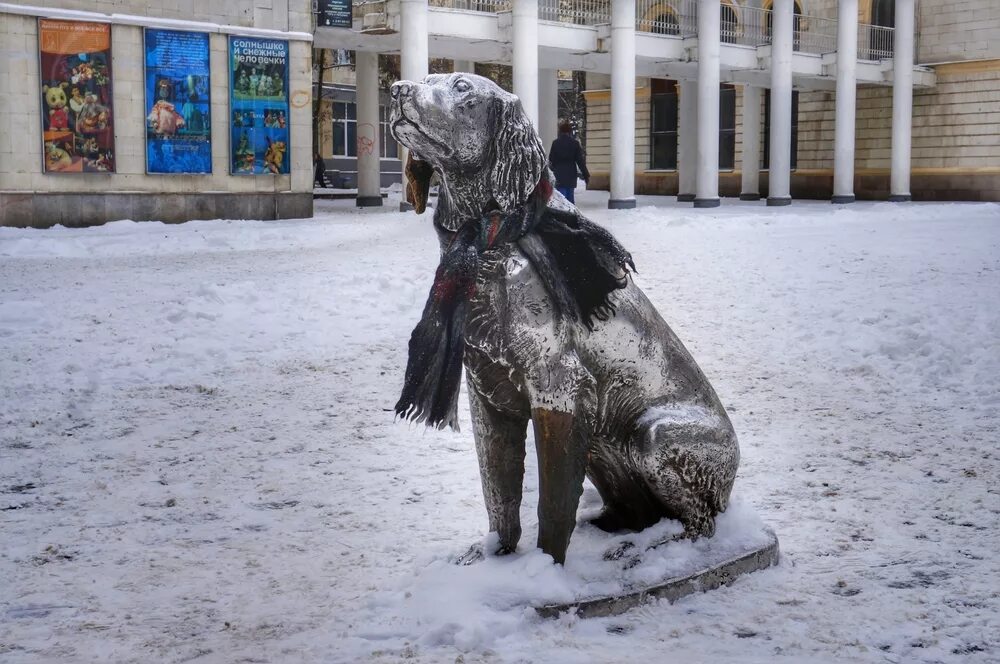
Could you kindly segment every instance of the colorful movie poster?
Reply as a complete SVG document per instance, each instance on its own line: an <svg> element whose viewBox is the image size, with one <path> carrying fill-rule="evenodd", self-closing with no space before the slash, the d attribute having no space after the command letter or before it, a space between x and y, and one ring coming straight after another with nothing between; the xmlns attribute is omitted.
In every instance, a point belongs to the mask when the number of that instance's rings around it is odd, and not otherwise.
<svg viewBox="0 0 1000 664"><path fill-rule="evenodd" d="M72 172L115 172L114 137L114 118L112 89L111 28L109 24L75 21L39 19L38 25L43 139L43 168L45 173Z"/></svg>
<svg viewBox="0 0 1000 664"><path fill-rule="evenodd" d="M146 173L211 173L212 168L210 112L210 88L209 35L205 33L146 28L144 32L145 73L146 149Z"/></svg>
<svg viewBox="0 0 1000 664"><path fill-rule="evenodd" d="M289 172L289 124L288 79L288 41L242 37L229 37L230 60L231 170L232 174L284 174Z"/></svg>

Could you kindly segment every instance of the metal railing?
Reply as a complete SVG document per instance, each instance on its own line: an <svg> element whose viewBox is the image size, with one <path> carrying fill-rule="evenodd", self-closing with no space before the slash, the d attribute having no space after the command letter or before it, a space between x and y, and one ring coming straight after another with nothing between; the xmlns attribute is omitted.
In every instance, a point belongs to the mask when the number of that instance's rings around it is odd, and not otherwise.
<svg viewBox="0 0 1000 664"><path fill-rule="evenodd" d="M539 0L539 16L540 20L570 23L581 25L594 25L608 22L610 18L610 0Z"/></svg>
<svg viewBox="0 0 1000 664"><path fill-rule="evenodd" d="M894 53L894 28L888 27L860 24L858 35L858 58L864 60L879 60L892 58Z"/></svg>
<svg viewBox="0 0 1000 664"><path fill-rule="evenodd" d="M794 39L793 43L795 50L807 53L820 54L835 52L837 48L837 20L803 15L794 15Z"/></svg>
<svg viewBox="0 0 1000 664"><path fill-rule="evenodd" d="M682 36L680 37L692 36L697 33L697 0L673 0L669 2L662 0L636 0L636 27L638 31L656 34Z"/></svg>
<svg viewBox="0 0 1000 664"><path fill-rule="evenodd" d="M429 0L429 6L436 7L448 8L489 13L494 13L511 10L511 0Z"/></svg>

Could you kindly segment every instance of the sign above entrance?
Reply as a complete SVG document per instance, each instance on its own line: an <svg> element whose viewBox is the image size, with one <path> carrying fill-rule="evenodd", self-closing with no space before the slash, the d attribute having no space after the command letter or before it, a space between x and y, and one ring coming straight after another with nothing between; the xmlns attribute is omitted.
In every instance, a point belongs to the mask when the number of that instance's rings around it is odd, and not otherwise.
<svg viewBox="0 0 1000 664"><path fill-rule="evenodd" d="M351 0L317 0L317 25L321 27L333 27L352 28L352 4Z"/></svg>

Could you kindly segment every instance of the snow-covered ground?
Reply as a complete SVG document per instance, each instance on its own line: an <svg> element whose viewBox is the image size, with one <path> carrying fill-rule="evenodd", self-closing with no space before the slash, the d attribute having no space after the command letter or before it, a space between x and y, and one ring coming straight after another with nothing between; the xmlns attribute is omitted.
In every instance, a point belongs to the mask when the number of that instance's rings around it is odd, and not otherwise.
<svg viewBox="0 0 1000 664"><path fill-rule="evenodd" d="M522 547L516 555L461 569L445 561L485 535L486 522L464 396L462 434L432 431L393 420L409 332L418 319L438 256L428 217L351 208L351 201L322 202L314 220L270 222L115 223L94 229L0 230L0 660L6 662L618 662L998 662L1000 649L1000 205L858 203L845 209L815 202L778 209L730 202L710 212L642 196L636 211L607 212L606 194L585 193L580 207L613 230L636 258L639 282L712 379L740 434L743 457L729 529L762 518L781 538L782 563L723 589L605 619L540 620L524 602L571 595L585 585L609 581L581 563L606 537L580 525L564 570L534 550L534 454L529 449ZM599 504L592 487L584 495L581 516ZM681 542L670 556L693 555Z"/></svg>

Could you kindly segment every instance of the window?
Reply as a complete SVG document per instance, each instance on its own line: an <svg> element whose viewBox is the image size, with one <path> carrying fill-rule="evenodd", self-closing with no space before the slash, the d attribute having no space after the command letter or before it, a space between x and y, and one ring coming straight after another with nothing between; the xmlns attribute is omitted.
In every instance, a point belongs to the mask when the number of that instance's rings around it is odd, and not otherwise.
<svg viewBox="0 0 1000 664"><path fill-rule="evenodd" d="M352 102L333 102L333 157L344 156L356 157L357 137L356 104Z"/></svg>
<svg viewBox="0 0 1000 664"><path fill-rule="evenodd" d="M736 14L734 8L730 5L724 3L721 7L720 31L721 41L724 43L737 43L739 26Z"/></svg>
<svg viewBox="0 0 1000 664"><path fill-rule="evenodd" d="M802 17L802 12L801 7L797 1L793 5L793 50L800 51L801 41ZM768 10L766 17L766 35L768 39L768 43L771 43L771 39L773 32L773 3L768 3L764 8Z"/></svg>
<svg viewBox="0 0 1000 664"><path fill-rule="evenodd" d="M719 170L733 170L735 163L735 137L736 115L735 86L727 84L720 84L720 107Z"/></svg>
<svg viewBox="0 0 1000 664"><path fill-rule="evenodd" d="M678 162L678 141L679 101L677 83L671 80L651 79L651 133L650 168L661 170L676 170ZM727 84L720 84L719 144L719 170L733 170L735 161L735 131L736 121L735 86Z"/></svg>
<svg viewBox="0 0 1000 664"><path fill-rule="evenodd" d="M389 130L389 108L385 106L380 106L380 154L381 158L398 158L398 145L396 141Z"/></svg>
<svg viewBox="0 0 1000 664"><path fill-rule="evenodd" d="M799 91L792 90L792 97L791 126L791 143L790 166L792 170L796 169L797 165L798 121ZM762 168L766 169L769 168L769 160L770 116L770 90L765 88L764 95L764 101L765 105L764 112L763 153Z"/></svg>
<svg viewBox="0 0 1000 664"><path fill-rule="evenodd" d="M894 28L894 10L895 4L894 0L873 0L871 22L875 26L887 28ZM870 31L870 48L872 52L885 56L893 53L893 43L894 32L890 30L879 30L875 29Z"/></svg>
<svg viewBox="0 0 1000 664"><path fill-rule="evenodd" d="M677 166L678 114L678 95L676 82L671 80L657 79L651 79L651 155L650 168L655 169L675 170Z"/></svg>
<svg viewBox="0 0 1000 664"><path fill-rule="evenodd" d="M352 102L333 102L333 157L357 157L357 129L356 104ZM387 106L379 106L379 127L380 131L379 142L379 153L381 158L398 158L398 145L389 130L389 112Z"/></svg>

